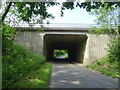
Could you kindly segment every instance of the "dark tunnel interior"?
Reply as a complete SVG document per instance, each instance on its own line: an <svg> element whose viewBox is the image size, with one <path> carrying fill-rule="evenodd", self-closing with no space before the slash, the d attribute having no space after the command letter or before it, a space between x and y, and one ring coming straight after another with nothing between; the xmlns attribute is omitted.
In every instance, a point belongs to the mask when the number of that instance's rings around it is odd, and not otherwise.
<svg viewBox="0 0 120 90"><path fill-rule="evenodd" d="M82 63L83 61L85 50L87 38L88 37L84 34L46 34L44 37L44 51L43 49L44 53L43 54L47 61L65 61L70 62L68 61L72 62L70 61L78 62ZM68 52L68 58L61 58L63 59L54 58L54 50L57 50L55 49L60 50L67 50Z"/></svg>

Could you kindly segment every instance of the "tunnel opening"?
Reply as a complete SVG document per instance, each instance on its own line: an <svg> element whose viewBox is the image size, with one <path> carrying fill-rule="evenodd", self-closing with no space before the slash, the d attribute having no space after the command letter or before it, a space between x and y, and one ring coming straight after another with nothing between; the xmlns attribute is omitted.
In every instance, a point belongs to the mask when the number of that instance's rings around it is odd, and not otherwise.
<svg viewBox="0 0 120 90"><path fill-rule="evenodd" d="M59 49L61 50L57 49L55 49L53 55L54 58L59 59L67 59L68 57L68 50Z"/></svg>
<svg viewBox="0 0 120 90"><path fill-rule="evenodd" d="M53 56L52 61L61 62L67 61L69 57L68 52L68 50L64 49L54 49L53 54Z"/></svg>
<svg viewBox="0 0 120 90"><path fill-rule="evenodd" d="M44 37L44 52L43 54L46 59L46 61L56 61L54 62L60 61L58 62L62 61L65 62L63 61L67 62L65 61L70 62L76 62L83 63L84 55L86 46L87 36L84 34L46 34ZM57 58L56 56L55 58L56 53L55 55L56 52L66 52L67 56L67 58L62 58L63 56Z"/></svg>

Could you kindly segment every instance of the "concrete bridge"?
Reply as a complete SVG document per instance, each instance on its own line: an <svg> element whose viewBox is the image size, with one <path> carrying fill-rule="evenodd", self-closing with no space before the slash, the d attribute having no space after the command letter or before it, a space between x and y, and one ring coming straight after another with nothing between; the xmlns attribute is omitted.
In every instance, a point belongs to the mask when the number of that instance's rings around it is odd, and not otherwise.
<svg viewBox="0 0 120 90"><path fill-rule="evenodd" d="M46 59L47 60L52 60L53 58L53 51L56 49L61 49L68 50L68 56L70 60L72 60L77 61L86 65L87 65L98 59L99 59L107 55L108 53L106 49L109 47L107 45L111 39L112 38L108 35L107 34L99 35L90 34L88 31L92 29L88 28L72 27L45 27L43 32L36 31L40 28L38 27L32 27L34 28L28 27L20 27L15 29L19 30L17 35L16 38L16 44L20 45L26 48L32 52L37 54L40 55L44 56Z"/></svg>

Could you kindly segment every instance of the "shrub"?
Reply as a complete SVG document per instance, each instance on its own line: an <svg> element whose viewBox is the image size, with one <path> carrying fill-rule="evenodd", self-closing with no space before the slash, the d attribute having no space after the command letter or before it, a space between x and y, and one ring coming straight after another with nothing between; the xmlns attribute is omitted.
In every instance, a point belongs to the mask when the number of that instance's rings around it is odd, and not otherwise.
<svg viewBox="0 0 120 90"><path fill-rule="evenodd" d="M11 45L14 41L14 35L16 34L16 30L8 25L7 25L3 23L1 28L0 29L1 31L2 29L2 42L3 40L2 45L2 55L5 55L10 54L11 49Z"/></svg>
<svg viewBox="0 0 120 90"><path fill-rule="evenodd" d="M112 42L111 40L111 43L109 45L109 50L107 51L111 54L109 54L109 59L111 63L117 61L119 62L120 56L120 37L115 38Z"/></svg>
<svg viewBox="0 0 120 90"><path fill-rule="evenodd" d="M10 87L16 82L22 79L23 78L32 71L35 70L40 67L41 64L44 60L44 58L36 55L34 54L32 54L23 48L19 46L12 44L11 49L12 47L11 55L7 55L3 56L3 62L2 69L3 67L2 75L3 73L2 78L2 80L3 88L7 88Z"/></svg>

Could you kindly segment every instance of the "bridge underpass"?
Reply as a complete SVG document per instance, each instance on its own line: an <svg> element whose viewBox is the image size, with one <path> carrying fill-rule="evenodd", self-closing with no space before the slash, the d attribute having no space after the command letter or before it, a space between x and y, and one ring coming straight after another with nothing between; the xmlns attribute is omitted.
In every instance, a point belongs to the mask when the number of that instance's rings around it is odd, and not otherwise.
<svg viewBox="0 0 120 90"><path fill-rule="evenodd" d="M60 60L61 59L54 58L53 55L54 57L53 53L54 55L54 50L58 49L59 50L67 50L68 52L68 58L62 59L61 60L61 61L65 62L63 61L72 62L76 61L82 63L83 63L83 60L86 46L87 36L84 34L46 34L44 37L44 51L43 49L44 53L44 57L45 56L47 61L55 61L55 62Z"/></svg>
<svg viewBox="0 0 120 90"><path fill-rule="evenodd" d="M83 63L84 65L88 65L97 60L101 58L102 58L108 54L107 50L109 41L113 38L115 37L113 35L112 37L106 34L100 35L90 34L88 31L91 29L89 28L68 27L53 27L45 28L44 32L38 32L39 26L38 28L32 27L34 28L28 27L22 27L20 28L15 28L19 31L15 38L16 42L15 43L21 46L22 46L27 49L31 52L45 57L47 61L52 60L57 60L53 57L54 51L54 50L58 49L59 50L67 50L68 52L68 59L65 59L71 61L75 61ZM65 61L64 59L63 61Z"/></svg>

